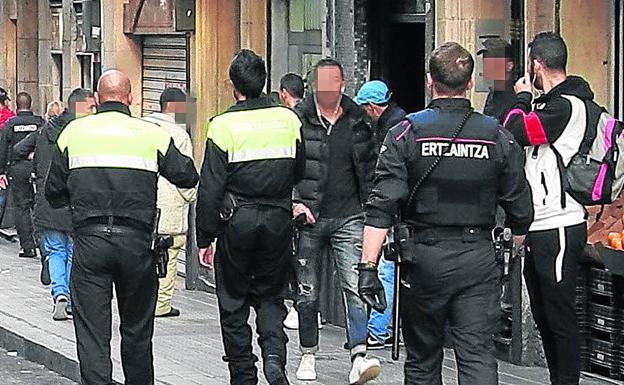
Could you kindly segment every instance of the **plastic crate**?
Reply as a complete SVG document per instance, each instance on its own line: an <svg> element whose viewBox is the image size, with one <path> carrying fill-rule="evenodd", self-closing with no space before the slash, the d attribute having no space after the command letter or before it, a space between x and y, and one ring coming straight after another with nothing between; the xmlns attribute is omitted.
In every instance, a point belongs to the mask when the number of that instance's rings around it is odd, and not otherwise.
<svg viewBox="0 0 624 385"><path fill-rule="evenodd" d="M610 369L616 372L619 372L621 368L621 354L619 345L614 343L603 341L596 338L589 338L589 359L590 363L602 366L602 367Z"/></svg>
<svg viewBox="0 0 624 385"><path fill-rule="evenodd" d="M613 332L617 330L621 330L622 317L621 314L621 309L614 306L610 306L593 303L589 303L588 309L585 320L590 328L594 328L608 332Z"/></svg>

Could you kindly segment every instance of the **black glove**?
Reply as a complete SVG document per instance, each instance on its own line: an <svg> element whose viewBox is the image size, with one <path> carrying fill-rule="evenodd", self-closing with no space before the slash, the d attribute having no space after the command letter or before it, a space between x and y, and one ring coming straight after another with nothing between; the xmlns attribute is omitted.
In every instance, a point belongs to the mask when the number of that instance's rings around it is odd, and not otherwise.
<svg viewBox="0 0 624 385"><path fill-rule="evenodd" d="M376 266L368 263L360 263L356 266L359 272L358 285L358 292L361 299L369 306L379 312L383 312L387 306L384 288L378 277L378 271Z"/></svg>

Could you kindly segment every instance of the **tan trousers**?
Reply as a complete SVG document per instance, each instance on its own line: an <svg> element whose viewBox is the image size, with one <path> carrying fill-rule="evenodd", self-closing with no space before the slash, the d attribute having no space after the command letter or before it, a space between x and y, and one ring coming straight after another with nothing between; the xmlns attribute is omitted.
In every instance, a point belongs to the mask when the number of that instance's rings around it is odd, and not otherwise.
<svg viewBox="0 0 624 385"><path fill-rule="evenodd" d="M167 267L167 274L165 278L159 279L159 287L158 296L155 313L158 316L171 312L171 301L176 288L177 270L177 257L186 244L186 235L175 235L173 238L173 245L169 250L169 259Z"/></svg>

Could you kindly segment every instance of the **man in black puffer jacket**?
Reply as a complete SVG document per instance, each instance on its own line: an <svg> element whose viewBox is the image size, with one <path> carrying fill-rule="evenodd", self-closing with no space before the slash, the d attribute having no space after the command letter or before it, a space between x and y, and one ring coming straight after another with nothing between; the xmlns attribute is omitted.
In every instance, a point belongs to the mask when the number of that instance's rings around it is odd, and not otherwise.
<svg viewBox="0 0 624 385"><path fill-rule="evenodd" d="M42 272L41 277L42 283L50 283L54 307L53 319L58 320L68 319L70 293L69 286L70 273L72 264L73 246L71 237L72 227L72 221L69 206L58 209L51 208L44 195L45 179L53 157L53 150L57 137L67 124L79 116L95 112L95 101L92 91L80 88L73 91L68 98L69 108L65 110L58 116L51 119L39 130L32 133L14 146L14 153L23 158L31 157L34 151L33 159L36 178L36 190L34 208L34 219L33 224L40 240L40 247L42 251Z"/></svg>
<svg viewBox="0 0 624 385"><path fill-rule="evenodd" d="M353 364L348 382L361 384L376 377L380 370L379 360L366 358L367 310L357 293L358 272L352 267L360 260L363 226L363 205L366 201L369 193L375 166L377 146L373 131L365 121L365 111L344 95L344 79L341 64L331 59L322 59L312 72L312 93L296 107L301 120L306 149L306 169L304 178L295 186L293 213L295 217L301 214L306 214L307 224L300 232L296 268L299 290L297 302L300 344L303 355L297 374L299 380L316 380L315 354L318 349L317 313L319 309L320 275L321 258L327 250L337 272L344 295L346 312L347 338Z"/></svg>

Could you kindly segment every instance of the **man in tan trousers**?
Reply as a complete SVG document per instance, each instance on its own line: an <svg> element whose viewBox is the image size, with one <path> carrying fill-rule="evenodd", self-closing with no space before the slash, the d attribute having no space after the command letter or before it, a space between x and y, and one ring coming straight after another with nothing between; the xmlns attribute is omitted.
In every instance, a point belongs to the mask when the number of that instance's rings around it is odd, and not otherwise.
<svg viewBox="0 0 624 385"><path fill-rule="evenodd" d="M159 279L159 290L155 313L155 317L176 317L180 315L180 311L170 305L176 287L177 263L178 254L185 248L188 225L189 204L196 200L197 189L179 189L161 177L158 182L158 192L157 205L161 212L159 227L159 234L173 236L173 245L169 250L169 259L166 278ZM186 131L184 124L186 116L186 94L178 88L167 88L162 93L160 99L161 112L149 114L145 119L162 127L170 133L176 146L182 154L192 158L192 146L190 136Z"/></svg>

